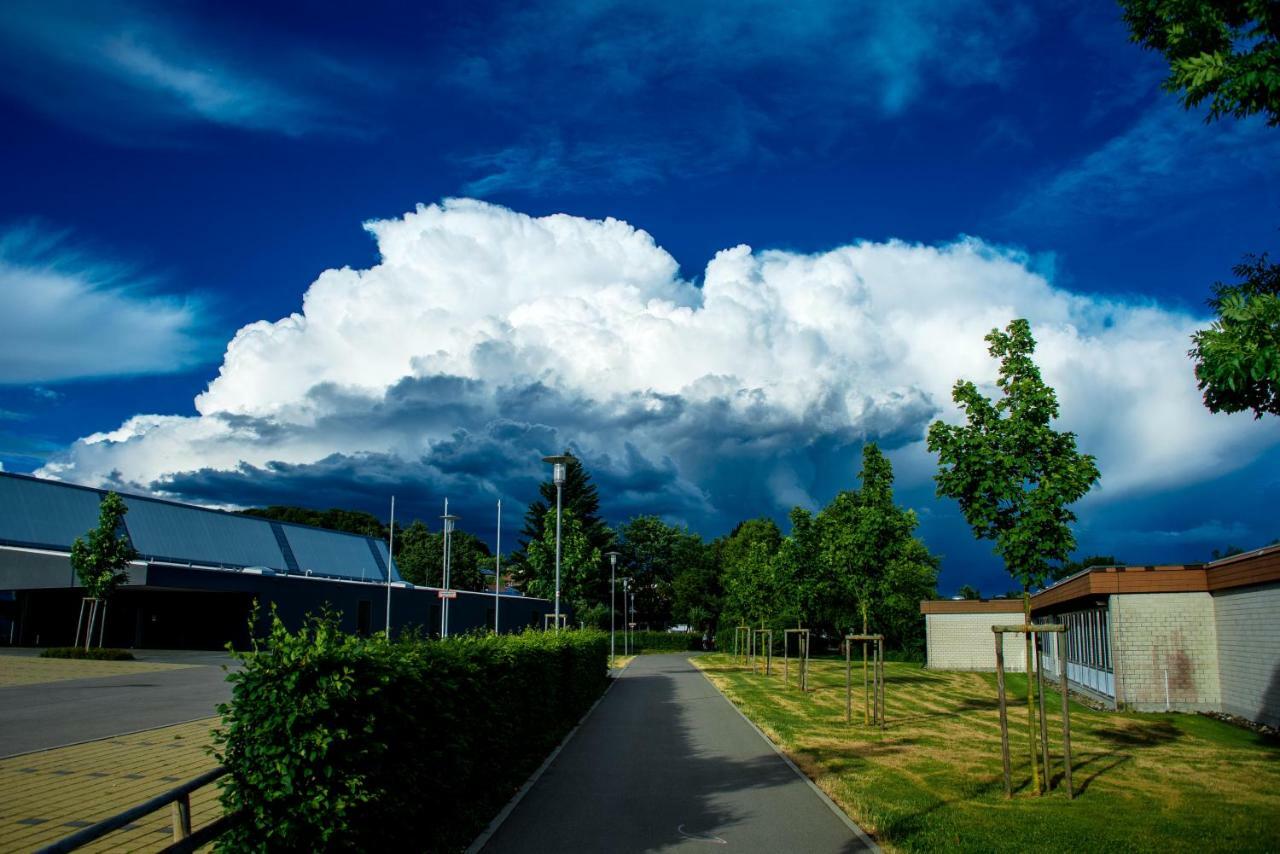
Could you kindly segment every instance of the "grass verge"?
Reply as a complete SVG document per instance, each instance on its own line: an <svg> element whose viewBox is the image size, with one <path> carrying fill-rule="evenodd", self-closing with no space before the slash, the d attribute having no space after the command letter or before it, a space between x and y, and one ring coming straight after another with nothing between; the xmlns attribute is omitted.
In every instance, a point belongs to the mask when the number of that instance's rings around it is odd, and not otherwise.
<svg viewBox="0 0 1280 854"><path fill-rule="evenodd" d="M1254 733L1204 716L1171 714L1116 714L1071 704L1075 801L1058 789L1041 798L1031 794L1026 730L1025 677L1014 674L1008 678L1010 698L1024 697L1023 704L1010 703L1010 731L1015 797L1004 799L994 674L929 671L910 663L886 663L886 728L883 732L861 725L861 676L855 664L854 724L844 723L844 661L813 660L808 694L783 686L780 668L768 677L735 664L731 656L718 654L693 658L714 684L772 739L843 809L889 851L1079 852L1084 851L1275 851L1280 843L1280 745ZM1051 692L1048 700L1054 785L1061 780L1060 698Z"/></svg>

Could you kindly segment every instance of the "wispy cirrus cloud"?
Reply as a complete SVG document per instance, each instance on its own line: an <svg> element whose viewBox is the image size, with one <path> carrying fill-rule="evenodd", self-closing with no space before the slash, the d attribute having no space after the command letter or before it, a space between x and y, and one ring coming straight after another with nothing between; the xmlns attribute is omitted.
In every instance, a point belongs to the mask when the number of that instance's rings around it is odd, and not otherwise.
<svg viewBox="0 0 1280 854"><path fill-rule="evenodd" d="M31 224L0 230L0 294L5 308L0 314L0 384L48 383L80 378L175 372L201 362L208 354L202 328L205 307L198 297L178 298L155 293L154 282L117 263L95 259L71 247L68 235ZM57 396L53 390L35 387L37 396Z"/></svg>
<svg viewBox="0 0 1280 854"><path fill-rule="evenodd" d="M0 88L39 112L79 130L123 144L153 145L171 141L165 133L183 125L202 124L296 136L319 132L357 133L361 131L341 114L321 91L321 84L349 85L352 77L335 73L331 64L308 60L291 63L287 49L268 55L239 51L186 24L173 6L132 2L102 4L49 0L13 0L0 17Z"/></svg>
<svg viewBox="0 0 1280 854"><path fill-rule="evenodd" d="M1154 207L1167 211L1161 221L1167 224L1173 218L1168 212L1184 205L1198 217L1209 214L1261 179L1270 179L1280 161L1280 136L1259 120L1228 121L1206 126L1200 114L1185 110L1171 99L1164 99L1141 113L1131 125L1092 150L1035 183L1007 218L1014 220L1034 220L1047 229L1070 226L1082 220L1110 223L1149 219Z"/></svg>
<svg viewBox="0 0 1280 854"><path fill-rule="evenodd" d="M730 168L753 157L798 156L836 149L867 123L890 120L929 97L932 110L946 107L936 93L1005 85L1016 64L1010 54L1035 29L1034 17L1021 6L972 2L814 2L783 4L758 0L727 4L656 2L638 5L612 0L587 4L564 1L513 9L461 40L448 80L520 130L515 142L471 155L465 161L474 171L468 191L536 190L583 181L624 186ZM599 152L623 153L621 169L608 169ZM796 138L797 122L806 128L805 138Z"/></svg>

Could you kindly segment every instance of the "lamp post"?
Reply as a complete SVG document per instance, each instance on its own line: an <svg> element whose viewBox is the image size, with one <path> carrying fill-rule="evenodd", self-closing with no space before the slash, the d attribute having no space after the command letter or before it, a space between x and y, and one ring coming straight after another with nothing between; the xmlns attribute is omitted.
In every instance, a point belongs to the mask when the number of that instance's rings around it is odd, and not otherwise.
<svg viewBox="0 0 1280 854"><path fill-rule="evenodd" d="M617 561L620 552L614 551L610 551L605 554L610 559L611 567L611 625L610 648L610 665L613 666L615 657L615 636L616 604L615 581Z"/></svg>
<svg viewBox="0 0 1280 854"><path fill-rule="evenodd" d="M447 594L450 590L451 535L455 523L460 517L448 513L448 499L445 498L445 514L441 517L443 524L442 592ZM450 599L446 594L441 600L441 637L448 637L448 616Z"/></svg>
<svg viewBox="0 0 1280 854"><path fill-rule="evenodd" d="M566 475L566 467L569 460L573 459L573 455L566 452L565 454L544 457L542 461L553 465L553 479L556 489L555 591L554 611L555 629L558 634L561 622L560 600L561 588L560 582L561 544L561 519L562 489Z"/></svg>
<svg viewBox="0 0 1280 854"><path fill-rule="evenodd" d="M627 600L631 578L626 577L622 579L624 587L624 655L630 655L630 643L628 629L628 623L625 619L627 606Z"/></svg>
<svg viewBox="0 0 1280 854"><path fill-rule="evenodd" d="M394 530L395 508L395 496L392 496L391 501L388 555L386 587L386 637L389 642L391 636L391 596L392 570L394 562Z"/></svg>

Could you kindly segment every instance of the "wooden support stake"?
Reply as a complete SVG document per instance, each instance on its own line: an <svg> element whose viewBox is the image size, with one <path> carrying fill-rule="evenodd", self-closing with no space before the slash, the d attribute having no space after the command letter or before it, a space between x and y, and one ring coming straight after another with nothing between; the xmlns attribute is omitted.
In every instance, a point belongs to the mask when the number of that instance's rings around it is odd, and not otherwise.
<svg viewBox="0 0 1280 854"><path fill-rule="evenodd" d="M846 723L851 723L851 655L852 641L847 639L844 641L846 665L845 671L846 679L846 704L845 715Z"/></svg>
<svg viewBox="0 0 1280 854"><path fill-rule="evenodd" d="M1062 703L1063 757L1064 765L1064 779L1069 799L1074 799L1072 779L1068 685L1067 669L1064 658L1061 653L1061 644L1059 644L1059 652L1060 684Z"/></svg>
<svg viewBox="0 0 1280 854"><path fill-rule="evenodd" d="M996 668L999 703L999 715L1001 738L1004 787L1007 798L1012 798L1008 726L1007 718L1004 665L1003 646L1003 635L998 631L994 633L996 649Z"/></svg>
<svg viewBox="0 0 1280 854"><path fill-rule="evenodd" d="M1045 684L1043 670L1043 660L1041 653L1042 639L1037 635L1033 634L1033 651L1035 652L1037 669L1036 668L1039 697L1039 710L1040 736L1044 771L1043 790L1047 793L1051 787L1051 768L1048 738L1048 723L1045 706Z"/></svg>

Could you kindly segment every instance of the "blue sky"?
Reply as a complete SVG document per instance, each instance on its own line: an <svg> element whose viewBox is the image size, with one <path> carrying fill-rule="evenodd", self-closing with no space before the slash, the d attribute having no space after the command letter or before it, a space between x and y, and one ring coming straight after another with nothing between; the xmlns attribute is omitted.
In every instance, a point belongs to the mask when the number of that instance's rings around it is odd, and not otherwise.
<svg viewBox="0 0 1280 854"><path fill-rule="evenodd" d="M903 500L919 510L926 542L944 556L943 591L967 582L1002 591L1005 576L985 544L973 542L952 503L935 500L920 437L929 420L953 412L946 393L954 379L985 370L981 332L1020 313L1032 318L1068 425L1102 464L1103 486L1081 505L1080 548L1138 562L1203 559L1228 543L1253 548L1280 536L1268 507L1280 501L1280 431L1275 422L1197 412L1184 335L1204 319L1203 299L1243 253L1276 249L1280 134L1253 121L1207 124L1160 91L1161 61L1130 44L1114 4L602 3L363 5L360 10L283 5L14 2L0 14L0 146L7 167L0 209L0 461L3 467L229 505L271 501L380 508L393 490L412 514L430 516L446 492L466 517L487 520L499 494L513 507L532 494L540 453L571 443L585 455L613 517L655 511L714 536L744 516L783 516L792 503L819 505L851 483L860 444L870 438L894 449Z"/></svg>

